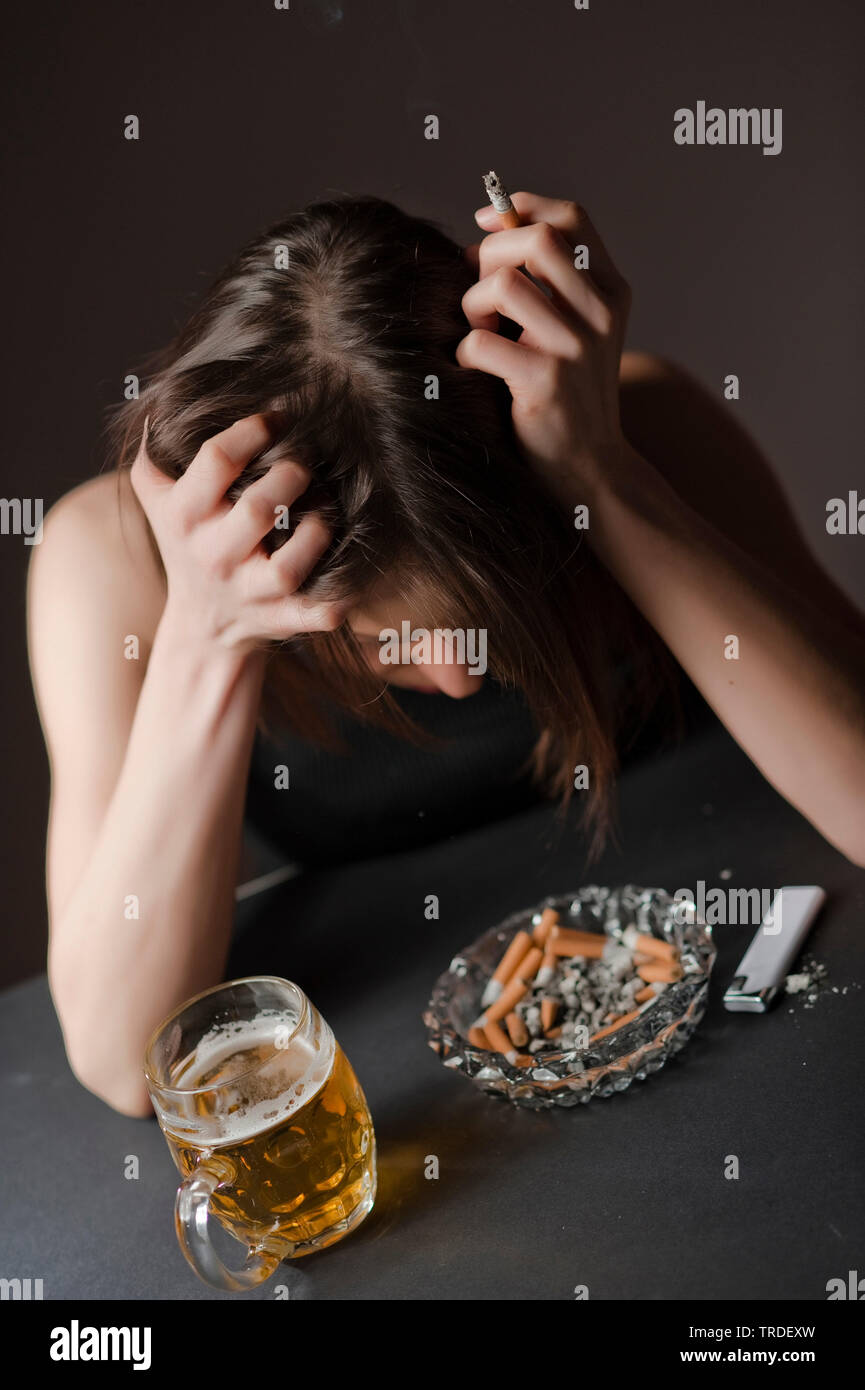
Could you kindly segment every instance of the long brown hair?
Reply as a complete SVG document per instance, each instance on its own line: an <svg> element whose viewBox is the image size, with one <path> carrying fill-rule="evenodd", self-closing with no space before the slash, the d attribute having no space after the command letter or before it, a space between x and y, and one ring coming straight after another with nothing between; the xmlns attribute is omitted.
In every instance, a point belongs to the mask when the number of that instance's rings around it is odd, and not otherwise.
<svg viewBox="0 0 865 1390"><path fill-rule="evenodd" d="M458 366L453 352L468 329L460 300L475 278L459 247L436 225L371 196L320 201L276 224L248 244L221 274L176 340L151 360L140 397L115 409L108 425L109 445L119 470L130 466L148 416L148 452L168 477L180 477L205 439L242 416L265 411L274 422L273 444L246 469L229 495L233 497L281 456L303 461L314 475L301 506L321 510L335 531L331 545L303 588L317 600L367 596L384 576L428 626L487 629L489 673L501 684L521 691L541 732L533 757L535 776L566 805L578 764L590 769L585 815L596 851L611 825L611 795L623 733L636 730L672 679L662 645L539 481L513 433L508 387L496 379ZM348 627L274 644L262 702L263 727L283 718L312 739L328 740L322 696L408 738L423 738L373 674ZM617 663L631 672L629 681L616 680Z"/></svg>

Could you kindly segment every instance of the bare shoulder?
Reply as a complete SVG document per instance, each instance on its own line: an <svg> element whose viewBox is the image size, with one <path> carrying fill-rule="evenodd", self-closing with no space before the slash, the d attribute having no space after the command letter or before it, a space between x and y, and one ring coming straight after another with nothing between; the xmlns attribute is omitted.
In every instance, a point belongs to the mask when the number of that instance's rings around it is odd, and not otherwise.
<svg viewBox="0 0 865 1390"><path fill-rule="evenodd" d="M139 562L147 540L147 525L133 493L126 473L110 471L98 475L74 487L53 504L45 519L42 538L54 547L61 546L74 550L87 548L97 543L93 560L123 565L123 554L129 542Z"/></svg>
<svg viewBox="0 0 865 1390"><path fill-rule="evenodd" d="M110 471L97 476L73 488L54 503L44 519L42 539L31 558L28 588L32 593L34 589L49 591L67 606L76 596L93 602L103 614L110 609L122 609L148 639L156 629L164 601L163 579L144 515L134 495L127 474Z"/></svg>
<svg viewBox="0 0 865 1390"><path fill-rule="evenodd" d="M722 414L730 414L722 398L720 386L714 394L682 365L660 355L642 351L627 351L622 354L620 365L620 388L623 407L636 418L641 410L653 410L676 399L700 400L703 405L715 409Z"/></svg>
<svg viewBox="0 0 865 1390"><path fill-rule="evenodd" d="M93 478L64 494L44 517L41 542L32 548L27 583L27 635L31 668L37 700L49 738L69 718L72 707L98 709L103 720L134 707L164 603L164 582L145 518L126 476L111 472ZM134 651L137 658L118 661L118 653Z"/></svg>
<svg viewBox="0 0 865 1390"><path fill-rule="evenodd" d="M737 404L723 401L720 382L713 392L678 364L646 352L623 353L620 376L620 406L623 431L630 443L654 465L694 509L749 552L765 548L767 522L775 535L797 529L788 502L768 462L736 413Z"/></svg>
<svg viewBox="0 0 865 1390"><path fill-rule="evenodd" d="M742 421L739 402L725 402L720 381L712 390L682 366L660 356L643 352L627 352L622 355L620 375L620 404L623 429L629 441L685 495L690 504L724 530L725 512L733 512L744 500L762 512L766 506L789 509L781 487L768 462Z"/></svg>
<svg viewBox="0 0 865 1390"><path fill-rule="evenodd" d="M811 554L785 492L772 465L746 427L741 402L724 400L722 381L707 386L680 365L646 352L627 352L622 356L620 378L620 405L622 425L626 438L670 483L689 505L743 550L775 573L791 590L801 592L850 624L860 626L861 617Z"/></svg>
<svg viewBox="0 0 865 1390"><path fill-rule="evenodd" d="M683 367L659 356L643 352L627 352L622 355L620 377L620 406L623 431L630 444L661 473L685 501L729 539L780 578L794 593L798 592L856 631L861 631L862 618L848 598L816 561L803 535L786 494L770 462L743 422L740 403L724 401L720 381L711 390Z"/></svg>
<svg viewBox="0 0 865 1390"><path fill-rule="evenodd" d="M620 366L620 385L623 387L644 382L677 379L684 380L684 375L674 363L658 355L642 351L626 351L622 354Z"/></svg>

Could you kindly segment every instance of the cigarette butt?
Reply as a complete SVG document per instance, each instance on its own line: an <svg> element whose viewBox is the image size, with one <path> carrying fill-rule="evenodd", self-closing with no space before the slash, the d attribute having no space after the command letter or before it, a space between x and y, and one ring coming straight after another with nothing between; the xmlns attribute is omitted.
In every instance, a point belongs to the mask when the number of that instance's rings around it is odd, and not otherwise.
<svg viewBox="0 0 865 1390"><path fill-rule="evenodd" d="M524 1022L516 1012L512 1011L506 1016L505 1025L508 1033L515 1047L522 1048L528 1041L529 1037L528 1030Z"/></svg>
<svg viewBox="0 0 865 1390"><path fill-rule="evenodd" d="M672 961L676 960L678 956L677 948L671 943L648 934L638 932L635 926L630 926L623 934L623 942L635 951L648 955L654 958Z"/></svg>
<svg viewBox="0 0 865 1390"><path fill-rule="evenodd" d="M555 909L545 908L542 913L540 921L533 930L532 937L534 945L544 947L552 927L559 923L559 914Z"/></svg>
<svg viewBox="0 0 865 1390"><path fill-rule="evenodd" d="M514 973L514 977L519 979L527 984L531 983L534 979L543 959L544 951L539 947L532 947L519 963Z"/></svg>
<svg viewBox="0 0 865 1390"><path fill-rule="evenodd" d="M617 1030L639 1016L641 1009L635 1009L621 1016L612 1023L598 1031L589 1038L590 1044Z"/></svg>
<svg viewBox="0 0 865 1390"><path fill-rule="evenodd" d="M681 979L684 972L679 962L657 960L638 966L637 972L640 977L649 983L659 981L670 983Z"/></svg>
<svg viewBox="0 0 865 1390"><path fill-rule="evenodd" d="M642 952L663 960L674 961L678 959L678 950L674 944L645 934L639 936L637 942L637 948Z"/></svg>
<svg viewBox="0 0 865 1390"><path fill-rule="evenodd" d="M561 1036L562 1030L561 1026L557 1026L552 1028L551 1028L545 1033L545 1037L549 1039L557 1038Z"/></svg>
<svg viewBox="0 0 865 1390"><path fill-rule="evenodd" d="M516 968L510 980L504 987L497 999L491 1004L478 1022L485 1028L490 1021L497 1021L504 1018L525 995L543 957L542 949L531 947Z"/></svg>
<svg viewBox="0 0 865 1390"><path fill-rule="evenodd" d="M643 987L643 988L636 992L634 996L635 1002L640 1003L655 997L655 992L650 983Z"/></svg>
<svg viewBox="0 0 865 1390"><path fill-rule="evenodd" d="M536 976L536 983L540 986L544 987L550 983L554 976L558 966L558 957L550 950L546 949Z"/></svg>
<svg viewBox="0 0 865 1390"><path fill-rule="evenodd" d="M559 1009L559 1005L557 1000L548 998L544 998L541 1003L541 1023L543 1032L547 1034L549 1030L554 1025Z"/></svg>
<svg viewBox="0 0 865 1390"><path fill-rule="evenodd" d="M482 1007L486 1007L491 1004L497 999L501 992L503 987L501 982L492 977L488 981L483 992L481 999Z"/></svg>
<svg viewBox="0 0 865 1390"><path fill-rule="evenodd" d="M485 1033L484 1029L474 1026L468 1030L468 1041L474 1046L486 1050L490 1050L490 1044Z"/></svg>
<svg viewBox="0 0 865 1390"><path fill-rule="evenodd" d="M535 1064L536 1058L530 1054L518 1054L514 1060L514 1064L519 1067L524 1068Z"/></svg>
<svg viewBox="0 0 865 1390"><path fill-rule="evenodd" d="M579 955L592 958L601 958L604 950L604 939L600 934L581 932L555 926L551 930L547 943L547 949L558 956L568 956Z"/></svg>
<svg viewBox="0 0 865 1390"><path fill-rule="evenodd" d="M655 957L647 953L638 951L633 954L633 961L635 965L648 964L654 961Z"/></svg>
<svg viewBox="0 0 865 1390"><path fill-rule="evenodd" d="M512 1046L511 1041L504 1029L495 1021L488 1021L484 1030L489 1040L489 1044L494 1051L502 1054L512 1063L517 1058L517 1052Z"/></svg>
<svg viewBox="0 0 865 1390"><path fill-rule="evenodd" d="M503 985L509 981L516 967L523 959L532 944L531 935L522 929L516 933L493 974L492 979Z"/></svg>
<svg viewBox="0 0 865 1390"><path fill-rule="evenodd" d="M500 995L481 1017L478 1021L482 1027L487 1028L488 1024L505 1018L528 991L528 983L516 975L503 989Z"/></svg>

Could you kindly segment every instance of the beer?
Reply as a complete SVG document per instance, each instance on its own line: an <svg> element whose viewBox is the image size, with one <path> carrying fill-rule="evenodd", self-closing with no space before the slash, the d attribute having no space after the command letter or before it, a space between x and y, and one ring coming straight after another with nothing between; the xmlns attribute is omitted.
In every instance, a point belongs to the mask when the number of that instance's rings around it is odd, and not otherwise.
<svg viewBox="0 0 865 1390"><path fill-rule="evenodd" d="M156 1114L182 1179L175 1199L175 1229L183 1254L199 1277L216 1289L238 1291L253 1288L274 1273L282 1259L296 1257L335 1243L359 1225L374 1205L377 1178L375 1134L365 1097L351 1066L326 1022L298 985L277 977L248 977L212 987L184 1003L158 1026L145 1049L144 1073ZM247 1248L241 1268L228 1268L209 1237L211 1216Z"/></svg>
<svg viewBox="0 0 865 1390"><path fill-rule="evenodd" d="M375 1140L366 1100L348 1060L323 1019L318 1030L297 1036L295 1017L277 1013L212 1029L189 1054L170 1067L170 1087L192 1092L181 1123L175 1114L162 1125L176 1166L186 1178L205 1157L220 1173L223 1182L210 1198L211 1211L232 1234L253 1248L277 1249L312 1242L317 1250L336 1241L362 1219L372 1206L376 1188Z"/></svg>

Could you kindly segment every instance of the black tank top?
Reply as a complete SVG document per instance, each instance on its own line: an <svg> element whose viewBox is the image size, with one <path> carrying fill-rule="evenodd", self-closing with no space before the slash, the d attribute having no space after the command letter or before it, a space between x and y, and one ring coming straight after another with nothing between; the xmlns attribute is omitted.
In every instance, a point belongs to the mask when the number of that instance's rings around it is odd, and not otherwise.
<svg viewBox="0 0 865 1390"><path fill-rule="evenodd" d="M487 673L479 690L464 699L391 687L394 698L412 720L442 741L433 746L419 746L334 708L332 722L349 747L347 753L325 749L286 728L276 737L256 733L247 789L246 817L255 832L294 862L312 867L410 849L504 817L546 798L526 767L539 733L521 694L502 688ZM621 760L627 763L656 748L665 735L660 719L650 720ZM683 675L683 700L688 728L713 715L691 683ZM277 787L277 768L288 768L288 786Z"/></svg>

